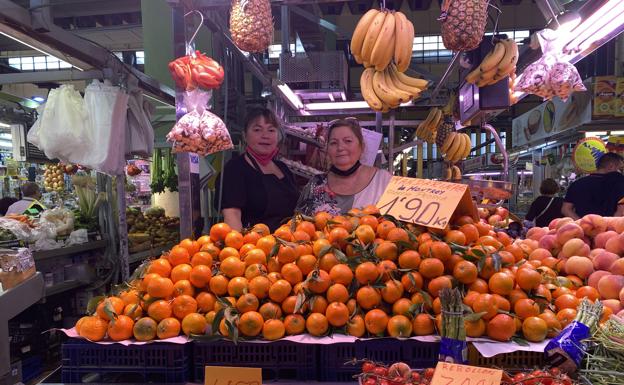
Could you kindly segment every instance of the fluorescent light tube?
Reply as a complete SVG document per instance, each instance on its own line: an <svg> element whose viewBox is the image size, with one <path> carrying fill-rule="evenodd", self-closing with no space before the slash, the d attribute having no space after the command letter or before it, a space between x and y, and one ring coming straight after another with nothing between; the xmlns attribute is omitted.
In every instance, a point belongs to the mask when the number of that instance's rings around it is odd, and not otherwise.
<svg viewBox="0 0 624 385"><path fill-rule="evenodd" d="M56 56L51 54L40 48L33 45L29 44L22 40L16 37L4 32L0 31L0 34L29 47L48 56L52 57L60 61L64 61ZM75 68L81 71L85 70L73 64L69 63L70 64Z"/></svg>
<svg viewBox="0 0 624 385"><path fill-rule="evenodd" d="M590 44L597 40L605 36L624 23L624 1L620 0L610 0L593 14L581 23L578 27L573 29L568 35L571 38L565 46L565 51L581 50L581 45L589 40Z"/></svg>
<svg viewBox="0 0 624 385"><path fill-rule="evenodd" d="M323 103L311 103L305 105L305 109L309 111L322 111L333 110L356 109L370 109L369 105L364 101L350 101L348 102L337 102L329 103L331 102ZM403 107L409 106L413 103L409 102L400 104Z"/></svg>
<svg viewBox="0 0 624 385"><path fill-rule="evenodd" d="M6 123L0 122L0 127L3 128L9 128L12 126Z"/></svg>
<svg viewBox="0 0 624 385"><path fill-rule="evenodd" d="M612 131L611 130L610 135L624 135L624 131Z"/></svg>
<svg viewBox="0 0 624 385"><path fill-rule="evenodd" d="M277 86L279 90L289 103L292 107L298 110L303 108L304 106L300 98L294 93L290 87L286 84L280 83L282 84L277 84Z"/></svg>

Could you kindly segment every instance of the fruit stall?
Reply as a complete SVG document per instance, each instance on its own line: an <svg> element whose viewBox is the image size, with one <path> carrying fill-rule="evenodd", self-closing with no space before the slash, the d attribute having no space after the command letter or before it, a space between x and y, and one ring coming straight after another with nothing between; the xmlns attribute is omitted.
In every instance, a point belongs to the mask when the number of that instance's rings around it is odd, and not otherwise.
<svg viewBox="0 0 624 385"><path fill-rule="evenodd" d="M3 198L20 198L19 188L28 181L38 183L46 210L0 217L0 308L0 356L0 385L51 383L198 383L218 380L244 382L340 382L364 385L558 385L621 384L624 329L624 220L614 215L559 216L542 227L523 220L543 178L556 177L559 186L568 187L577 176L595 172L600 154L621 151L620 131L624 82L616 76L615 40L624 29L624 6L617 0L574 2L560 0L512 1L459 0L435 2L344 1L274 2L268 0L115 2L75 1L86 9L69 12L66 2L33 2L29 8L11 0L0 0L0 52L11 52L3 37L44 53L45 72L36 56L29 67L7 55L10 71L0 74L0 156ZM271 162L299 192L329 174L349 177L361 165L390 173L378 199L337 213L318 203L312 214L292 211L276 226L267 221L233 221L223 208L226 165L246 153L264 178ZM350 174L331 163L331 126L337 121L356 122L362 155ZM272 154L253 155L245 114L258 103L275 117L276 147ZM245 174L235 174L253 200L267 191ZM92 40L84 30L86 25L109 34ZM25 95L45 89L45 99ZM319 191L336 198L328 183ZM58 55L56 67L46 67Z"/></svg>

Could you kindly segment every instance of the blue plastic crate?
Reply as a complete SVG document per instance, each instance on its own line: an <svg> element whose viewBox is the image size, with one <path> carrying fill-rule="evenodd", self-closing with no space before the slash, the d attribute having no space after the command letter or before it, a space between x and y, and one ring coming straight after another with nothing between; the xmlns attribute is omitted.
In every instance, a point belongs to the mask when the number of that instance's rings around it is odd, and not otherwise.
<svg viewBox="0 0 624 385"><path fill-rule="evenodd" d="M123 377L127 373L133 373L146 382L188 382L191 367L190 350L190 344L149 343L151 344L125 346L118 344L103 345L77 339L69 339L62 347L62 372L63 382L82 382L82 378L89 374L104 376L113 376L118 375Z"/></svg>
<svg viewBox="0 0 624 385"><path fill-rule="evenodd" d="M196 341L193 344L194 382L203 381L205 372L205 366L228 366L255 367L262 368L264 381L275 380L288 380L309 381L317 379L318 350L317 345L296 343L287 341L279 341L267 343L238 342L238 344L225 340L208 342Z"/></svg>
<svg viewBox="0 0 624 385"><path fill-rule="evenodd" d="M354 365L347 363L355 359L359 360L368 359L377 362L388 364L401 361L406 363L414 369L432 367L438 362L439 343L426 343L414 340L400 340L392 338L382 338L354 342L356 343L342 343L320 346L319 358L319 381L347 382L354 381L353 376L360 373L360 364Z"/></svg>
<svg viewBox="0 0 624 385"><path fill-rule="evenodd" d="M149 369L141 368L133 370L132 368L103 368L83 369L63 367L61 377L63 383L79 383L96 381L100 383L187 383L189 379L189 373L188 369L173 369L165 368L157 369L151 368Z"/></svg>
<svg viewBox="0 0 624 385"><path fill-rule="evenodd" d="M42 359L39 355L36 355L23 359L21 363L22 369L22 382L27 383L41 374L43 370Z"/></svg>

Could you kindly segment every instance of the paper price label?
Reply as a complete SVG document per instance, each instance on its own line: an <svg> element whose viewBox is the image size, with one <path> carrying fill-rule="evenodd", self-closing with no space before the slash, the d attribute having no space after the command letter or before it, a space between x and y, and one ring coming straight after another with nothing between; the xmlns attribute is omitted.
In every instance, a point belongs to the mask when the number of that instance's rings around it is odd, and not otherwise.
<svg viewBox="0 0 624 385"><path fill-rule="evenodd" d="M233 367L212 366L205 366L205 385L262 385L262 370L259 368Z"/></svg>
<svg viewBox="0 0 624 385"><path fill-rule="evenodd" d="M468 215L477 221L477 214L476 207L471 198L468 186L461 184L422 179L393 176L384 193L377 204L381 214L394 216L396 219L429 227L441 229L445 228L454 215Z"/></svg>
<svg viewBox="0 0 624 385"><path fill-rule="evenodd" d="M442 362L438 362L430 385L498 385L501 383L502 375L502 370L487 368L464 365Z"/></svg>

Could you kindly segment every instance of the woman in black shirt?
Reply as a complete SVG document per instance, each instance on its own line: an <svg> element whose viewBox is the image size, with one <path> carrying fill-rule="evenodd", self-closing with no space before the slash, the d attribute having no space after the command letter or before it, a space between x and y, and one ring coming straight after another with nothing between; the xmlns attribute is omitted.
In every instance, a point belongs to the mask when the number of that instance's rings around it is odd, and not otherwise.
<svg viewBox="0 0 624 385"><path fill-rule="evenodd" d="M540 196L533 201L527 214L526 215L525 219L529 221L534 221L536 226L541 227L546 227L554 219L562 217L561 209L564 199L555 195L560 191L560 188L556 181L552 179L545 179L540 186Z"/></svg>
<svg viewBox="0 0 624 385"><path fill-rule="evenodd" d="M271 110L264 108L254 108L248 114L245 120L244 138L247 145L245 152L241 155L228 161L224 168L221 204L225 222L237 231L258 223L264 223L273 231L278 228L283 219L292 216L299 196L293 175L284 163L274 158L278 153L278 146L283 138L278 119ZM218 205L218 197L214 203Z"/></svg>

